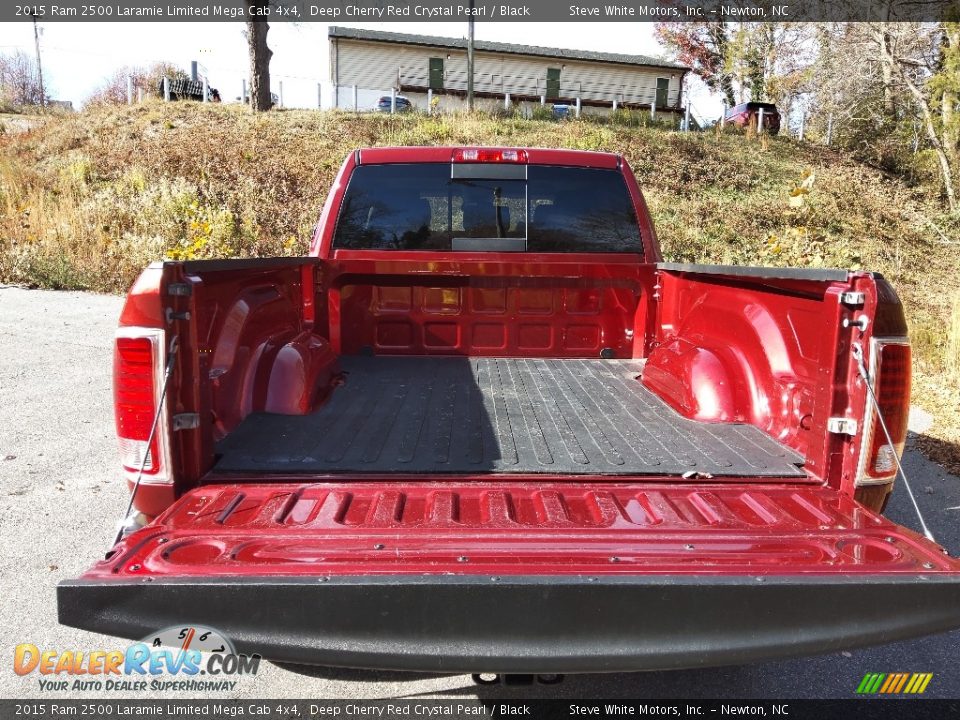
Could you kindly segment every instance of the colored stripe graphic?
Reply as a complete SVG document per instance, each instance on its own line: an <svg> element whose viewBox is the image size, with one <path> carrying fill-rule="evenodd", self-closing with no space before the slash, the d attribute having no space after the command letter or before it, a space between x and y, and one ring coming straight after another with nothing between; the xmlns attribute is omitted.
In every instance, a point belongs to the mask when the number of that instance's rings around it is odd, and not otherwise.
<svg viewBox="0 0 960 720"><path fill-rule="evenodd" d="M879 691L882 695L883 694L890 692L891 687L896 685L900 678L900 674L896 673L887 676L886 680L881 687Z"/></svg>
<svg viewBox="0 0 960 720"><path fill-rule="evenodd" d="M892 690L893 693L900 693L905 685L909 677L907 673L901 673L899 682L896 685Z"/></svg>
<svg viewBox="0 0 960 720"><path fill-rule="evenodd" d="M932 673L922 673L920 674L916 674L911 679L904 692L912 694L920 694L925 691L932 677Z"/></svg>
<svg viewBox="0 0 960 720"><path fill-rule="evenodd" d="M867 673L862 680L856 692L860 694L872 694L876 692L885 676L885 674L873 673Z"/></svg>
<svg viewBox="0 0 960 720"><path fill-rule="evenodd" d="M859 694L923 694L933 677L933 673L866 673L862 679L855 692Z"/></svg>

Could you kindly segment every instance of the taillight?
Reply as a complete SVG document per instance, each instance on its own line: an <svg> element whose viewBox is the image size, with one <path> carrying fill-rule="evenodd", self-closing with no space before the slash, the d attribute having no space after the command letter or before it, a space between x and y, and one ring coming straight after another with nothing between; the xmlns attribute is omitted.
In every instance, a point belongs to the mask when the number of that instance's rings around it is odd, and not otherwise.
<svg viewBox="0 0 960 720"><path fill-rule="evenodd" d="M877 403L875 408L873 401L868 397L864 423L865 431L861 448L860 469L857 480L858 485L885 483L895 478L898 458L902 456L908 428L911 375L911 349L908 341L903 338L882 339L875 338L871 341L870 372ZM881 425L876 409L882 416L890 436L889 441Z"/></svg>
<svg viewBox="0 0 960 720"><path fill-rule="evenodd" d="M150 435L157 409L159 380L162 369L162 352L161 331L144 328L122 328L116 339L114 359L114 394L116 429L119 441L122 467L130 473L139 472L142 463L144 473L153 476L155 481L162 468L162 444L163 422L159 423L151 441Z"/></svg>
<svg viewBox="0 0 960 720"><path fill-rule="evenodd" d="M501 163L526 163L528 159L527 151L520 149L499 149L477 148L454 149L452 158L453 162L478 162Z"/></svg>

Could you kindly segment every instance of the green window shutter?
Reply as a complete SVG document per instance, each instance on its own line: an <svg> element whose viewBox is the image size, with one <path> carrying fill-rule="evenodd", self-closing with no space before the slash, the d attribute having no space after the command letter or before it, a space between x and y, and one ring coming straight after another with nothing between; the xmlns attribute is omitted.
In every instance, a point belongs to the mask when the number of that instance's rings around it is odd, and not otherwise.
<svg viewBox="0 0 960 720"><path fill-rule="evenodd" d="M547 68L546 91L546 99L558 99L560 96L560 74L561 70L558 68Z"/></svg>
<svg viewBox="0 0 960 720"><path fill-rule="evenodd" d="M442 90L444 86L444 62L443 58L429 58L429 88L433 90Z"/></svg>
<svg viewBox="0 0 960 720"><path fill-rule="evenodd" d="M669 85L669 79L665 78L657 78L656 101L656 105L658 108L667 106Z"/></svg>

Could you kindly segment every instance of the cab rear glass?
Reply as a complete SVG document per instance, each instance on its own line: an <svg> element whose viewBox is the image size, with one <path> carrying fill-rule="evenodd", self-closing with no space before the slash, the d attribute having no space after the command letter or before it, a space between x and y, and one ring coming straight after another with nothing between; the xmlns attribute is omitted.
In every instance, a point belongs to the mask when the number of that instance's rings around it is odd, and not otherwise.
<svg viewBox="0 0 960 720"><path fill-rule="evenodd" d="M465 165L438 163L364 165L353 170L342 205L333 241L334 249L406 250L411 251L491 251L643 253L635 210L623 176L618 170L540 165ZM474 173L463 172L464 168L480 170Z"/></svg>

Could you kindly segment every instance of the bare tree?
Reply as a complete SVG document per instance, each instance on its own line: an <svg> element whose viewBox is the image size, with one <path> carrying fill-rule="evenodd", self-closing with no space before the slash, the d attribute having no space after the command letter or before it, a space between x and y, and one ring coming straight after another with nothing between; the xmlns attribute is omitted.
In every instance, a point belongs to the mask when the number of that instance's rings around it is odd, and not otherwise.
<svg viewBox="0 0 960 720"><path fill-rule="evenodd" d="M18 50L12 53L0 55L0 98L9 103L20 106L41 105L48 94L42 86L35 59L23 51Z"/></svg>
<svg viewBox="0 0 960 720"><path fill-rule="evenodd" d="M909 93L918 111L927 140L936 154L948 206L951 213L958 212L954 166L958 160L950 148L952 137L946 137L954 128L944 126L942 119L943 110L937 113L937 107L943 100L943 92L937 93L936 71L946 49L948 56L955 55L960 49L955 44L960 38L960 33L951 32L952 27L941 24L899 23L869 25L880 50L883 62ZM957 100L953 97L947 100L952 103Z"/></svg>
<svg viewBox="0 0 960 720"><path fill-rule="evenodd" d="M944 147L949 157L958 160L958 145L960 145L960 96L960 23L944 23L940 57L937 64L937 75L932 79L931 88L934 99L939 98Z"/></svg>
<svg viewBox="0 0 960 720"><path fill-rule="evenodd" d="M815 47L816 59L808 78L805 98L810 109L807 126L814 134L827 135L829 125L833 144L852 152L862 161L896 172L909 171L914 148L916 110L899 78L883 57L882 46L873 30L880 24L868 23L820 23L815 30Z"/></svg>
<svg viewBox="0 0 960 720"><path fill-rule="evenodd" d="M721 94L729 105L736 104L733 76L728 67L727 61L731 39L730 27L725 21L711 22L678 22L657 22L656 33L659 40L674 53L679 61L691 67L694 73L699 76L710 89Z"/></svg>
<svg viewBox="0 0 960 720"><path fill-rule="evenodd" d="M808 23L738 23L733 50L728 61L738 81L744 100L775 102L783 116L788 116L798 97L806 91L811 79L811 68L815 60L812 41L814 28Z"/></svg>
<svg viewBox="0 0 960 720"><path fill-rule="evenodd" d="M686 64L713 90L723 95L729 106L745 100L778 102L789 109L800 89L804 77L814 58L810 50L812 30L806 23L764 23L713 21L695 22L678 21L657 23L656 32L658 39L673 52L677 59Z"/></svg>
<svg viewBox="0 0 960 720"><path fill-rule="evenodd" d="M267 35L269 28L267 16L270 0L245 0L247 9L247 36L250 67L250 107L255 112L266 111L272 107L269 64L273 53L267 44Z"/></svg>
<svg viewBox="0 0 960 720"><path fill-rule="evenodd" d="M125 104L127 100L127 81L128 77L133 79L134 87L143 89L146 94L159 95L158 90L164 77L172 79L189 80L189 75L173 63L164 61L155 63L147 68L127 66L119 68L102 83L87 99L87 104Z"/></svg>

